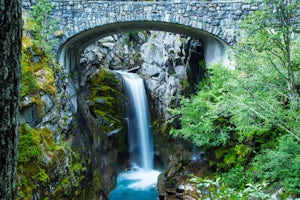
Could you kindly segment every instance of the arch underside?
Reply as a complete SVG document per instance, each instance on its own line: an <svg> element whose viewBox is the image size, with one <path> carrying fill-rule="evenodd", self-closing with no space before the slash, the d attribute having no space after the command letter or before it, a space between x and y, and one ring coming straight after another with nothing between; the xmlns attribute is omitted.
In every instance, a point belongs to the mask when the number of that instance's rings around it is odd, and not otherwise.
<svg viewBox="0 0 300 200"><path fill-rule="evenodd" d="M206 54L206 60L214 60L217 56L222 60L227 58L220 58L226 56L226 50L229 45L223 40L212 34L202 30L184 25L165 22L147 21L131 21L127 22L120 22L109 24L99 26L76 34L70 38L65 42L61 45L58 51L58 57L60 64L67 68L68 71L73 69L79 65L80 54L88 45L92 43L98 39L111 35L123 32L135 31L150 30L170 32L176 33L184 35L189 36L194 39L199 39L203 41Z"/></svg>

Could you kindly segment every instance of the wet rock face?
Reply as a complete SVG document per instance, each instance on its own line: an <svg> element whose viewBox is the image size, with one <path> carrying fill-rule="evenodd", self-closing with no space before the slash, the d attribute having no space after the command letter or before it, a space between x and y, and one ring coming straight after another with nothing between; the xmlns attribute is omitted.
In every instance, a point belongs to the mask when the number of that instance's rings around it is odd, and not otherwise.
<svg viewBox="0 0 300 200"><path fill-rule="evenodd" d="M150 32L131 32L123 34L114 35L100 39L85 49L82 55L81 62L81 66L85 66L82 73L80 85L85 85L88 76L96 72L90 69L93 65L113 70L131 70L141 75L144 79L152 107L157 116L161 117L166 121L170 115L166 111L166 107L178 105L178 99L173 97L194 92L197 84L203 76L205 66L202 41L194 40L189 37L182 36L178 34L163 32L152 31Z"/></svg>
<svg viewBox="0 0 300 200"><path fill-rule="evenodd" d="M90 45L83 51L81 59L80 58L81 67L88 69L92 66L100 66L107 69L116 70L129 69L140 66L142 61L141 56L139 50L140 45L146 42L149 33L145 32L128 32L128 33L112 35L101 39L95 42L94 44Z"/></svg>
<svg viewBox="0 0 300 200"><path fill-rule="evenodd" d="M191 153L191 151L183 149L182 150L183 146L177 146L178 150L173 154L171 159L165 171L161 173L158 179L158 185L159 199L163 200L168 199L168 200L177 199L194 200L201 199L201 195L195 184L190 182L191 174L196 174L202 177L206 172L208 168L208 165L205 160L201 159L200 157L197 159L194 157L198 155Z"/></svg>
<svg viewBox="0 0 300 200"><path fill-rule="evenodd" d="M16 183L19 185L16 189L16 198L19 199L62 199L66 197L72 197L83 195L84 189L80 183L84 176L85 169L84 162L76 150L71 147L73 140L72 133L75 121L74 117L77 111L77 103L76 90L68 74L52 61L40 46L37 46L36 41L28 32L26 28L23 31L23 36L22 40L25 45L21 46L23 55L22 62L22 89L20 125L19 129L20 135L19 156ZM27 16L25 11L24 18L24 24L28 22Z"/></svg>
<svg viewBox="0 0 300 200"><path fill-rule="evenodd" d="M124 169L128 161L126 133L126 127L124 102L123 87L120 79L117 74L106 68L100 65L99 59L103 59L100 55L96 56L99 52L95 51L93 45L85 51L85 55L82 59L82 64L79 73L78 105L77 119L78 123L76 144L90 160L90 165L87 170L87 177L84 183L91 188L88 196L92 197L100 193L103 197L107 197L109 192L114 187L116 176L120 169Z"/></svg>
<svg viewBox="0 0 300 200"><path fill-rule="evenodd" d="M39 118L38 120L36 105L31 103L30 104L25 106L25 104L22 108L21 113L21 117L24 122L28 124L32 127L34 127L38 124Z"/></svg>
<svg viewBox="0 0 300 200"><path fill-rule="evenodd" d="M167 111L167 107L178 105L178 96L193 92L197 84L203 76L204 72L204 57L202 51L202 42L193 40L191 38L182 36L177 34L167 33L153 32L147 42L141 46L141 53L143 61L140 72L144 77L146 85L150 95L150 99L153 109L158 114L155 118L158 116L163 118L163 120L167 120L169 118L169 114ZM200 64L201 60L203 62L202 67Z"/></svg>

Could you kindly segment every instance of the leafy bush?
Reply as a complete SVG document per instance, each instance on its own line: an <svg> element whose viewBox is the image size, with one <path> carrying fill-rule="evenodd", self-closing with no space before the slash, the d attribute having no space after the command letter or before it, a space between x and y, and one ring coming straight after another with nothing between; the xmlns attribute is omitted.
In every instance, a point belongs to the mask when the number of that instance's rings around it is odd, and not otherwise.
<svg viewBox="0 0 300 200"><path fill-rule="evenodd" d="M219 66L211 67L211 74L202 85L201 89L198 94L189 98L181 98L181 107L171 110L173 117L173 119L180 118L181 128L179 129L171 129L170 135L186 138L191 140L199 146L206 148L214 146L224 145L227 141L232 128L229 121L231 116L226 104L224 104L224 99L227 89L225 83L233 74L233 72Z"/></svg>
<svg viewBox="0 0 300 200"><path fill-rule="evenodd" d="M284 188L288 192L294 194L300 195L300 146L299 142L287 134L286 136L280 137L278 147L274 150L268 149L270 150L265 150L263 154L257 156L254 165L254 170L257 174L255 175L260 179L265 180L271 183L279 182Z"/></svg>
<svg viewBox="0 0 300 200"><path fill-rule="evenodd" d="M255 198L256 199L267 199L271 196L267 194L265 194L264 189L265 189L267 185L265 184L253 184L247 183L245 189L239 190L237 190L234 188L229 187L223 182L221 178L216 178L215 180L207 179L202 179L197 177L193 177L190 181L194 183L196 183L197 188L200 190L203 199L219 199L240 200L246 200Z"/></svg>
<svg viewBox="0 0 300 200"><path fill-rule="evenodd" d="M246 177L246 172L243 166L237 166L233 168L227 173L225 173L222 175L222 179L227 186L231 188L235 188L237 189L244 188L249 181L249 179L250 178Z"/></svg>

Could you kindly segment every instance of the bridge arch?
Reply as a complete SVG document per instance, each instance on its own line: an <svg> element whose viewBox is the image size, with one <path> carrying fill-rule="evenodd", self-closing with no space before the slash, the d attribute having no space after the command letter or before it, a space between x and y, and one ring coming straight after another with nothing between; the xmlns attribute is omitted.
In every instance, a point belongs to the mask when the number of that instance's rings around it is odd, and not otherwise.
<svg viewBox="0 0 300 200"><path fill-rule="evenodd" d="M228 61L227 56L227 52L230 47L226 42L218 37L207 32L202 30L180 24L176 24L164 22L142 21L130 21L128 22L119 22L111 24L102 25L76 34L61 44L60 48L58 50L58 58L60 63L64 66L66 70L73 71L75 67L79 67L79 61L81 52L90 44L95 41L101 38L118 33L125 32L133 31L152 30L168 32L176 33L192 37L194 39L199 39L203 41L204 49L204 55L207 63L212 64L216 62L222 62L226 64Z"/></svg>
<svg viewBox="0 0 300 200"><path fill-rule="evenodd" d="M179 2L164 1L160 2L99 1L93 0L86 1L74 0L70 1L64 0L54 0L51 2L55 5L52 17L58 21L60 29L63 31L63 37L60 38L60 47L58 53L58 57L61 64L68 68L78 65L80 52L90 41L116 33L135 30L158 30L184 34L196 39L204 39L208 45L207 46L208 57L219 52L223 55L227 47L235 43L235 35L238 28L238 21L245 15L254 10L258 9L257 5L248 2L227 0L223 1L209 1L205 2L201 1Z"/></svg>

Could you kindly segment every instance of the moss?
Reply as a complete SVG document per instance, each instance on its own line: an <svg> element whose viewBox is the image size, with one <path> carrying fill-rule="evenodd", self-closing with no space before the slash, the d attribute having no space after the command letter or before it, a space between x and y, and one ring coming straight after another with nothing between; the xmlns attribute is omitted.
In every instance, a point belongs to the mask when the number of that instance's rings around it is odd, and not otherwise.
<svg viewBox="0 0 300 200"><path fill-rule="evenodd" d="M93 188L94 192L100 191L99 190L99 189L101 186L101 176L99 171L97 170L96 169L93 173Z"/></svg>
<svg viewBox="0 0 300 200"><path fill-rule="evenodd" d="M40 94L37 94L33 96L32 102L36 104L37 108L37 113L38 117L42 117L43 115L42 109L43 107L43 102L42 102Z"/></svg>
<svg viewBox="0 0 300 200"><path fill-rule="evenodd" d="M61 37L65 34L63 30L58 30L56 31L55 31L54 35L57 37Z"/></svg>
<svg viewBox="0 0 300 200"><path fill-rule="evenodd" d="M143 62L142 57L140 53L136 53L134 56L134 59L135 65L139 65L138 66L142 65Z"/></svg>
<svg viewBox="0 0 300 200"><path fill-rule="evenodd" d="M56 89L54 85L54 73L52 69L48 66L50 64L46 63L43 63L47 61L41 61L42 62L38 65L41 67L43 67L34 73L34 74L38 82L38 85L39 89L54 96L56 95Z"/></svg>
<svg viewBox="0 0 300 200"><path fill-rule="evenodd" d="M59 141L56 143L54 139L53 134L49 129L45 128L41 129L37 128L32 128L23 123L20 127L20 134L19 157L16 180L17 190L16 199L33 199L33 192L39 191L40 199L68 199L68 194L76 193L78 196L81 190L80 182L84 177L85 166L83 167L82 161L78 154L73 151L68 142ZM54 77L55 71L52 70L52 66L54 65L55 70L59 70L59 65L53 62L51 55L45 54L45 48L41 47L41 42L36 38L31 35L36 23L32 18L25 16L23 18L24 22L22 44L22 76L21 97L30 96L33 103L37 105L38 115L40 118L44 115L43 111L44 103L41 99L42 94L48 94L52 96L56 96L56 88L54 84Z"/></svg>
<svg viewBox="0 0 300 200"><path fill-rule="evenodd" d="M40 129L34 129L24 124L20 126L20 138L19 159L17 177L17 188L18 192L17 199L31 199L33 190L38 190L42 198L60 197L70 194L74 188L80 188L80 181L85 177L83 176L85 169L81 163L81 159L78 154L73 151L68 143L62 143L59 145L54 142L53 134L48 128ZM51 195L48 187L51 180L50 177L54 176L58 176L54 183L52 183L53 189L56 192ZM60 172L53 174L59 165L61 167ZM49 162L43 161L44 156L51 161ZM65 160L69 160L66 166L65 164Z"/></svg>
<svg viewBox="0 0 300 200"><path fill-rule="evenodd" d="M20 193L18 192L18 198L27 199L31 198L31 194L33 190L50 181L50 177L47 173L46 168L41 160L41 156L48 145L44 145L43 149L41 144L46 144L49 142L42 140L47 134L53 134L47 129L33 129L24 124L20 126L20 137L19 158L17 178L18 191L21 191Z"/></svg>
<svg viewBox="0 0 300 200"><path fill-rule="evenodd" d="M35 179L39 181L44 183L48 183L50 181L50 177L49 176L46 172L45 169L40 169L38 173L32 177L34 178L32 179Z"/></svg>
<svg viewBox="0 0 300 200"><path fill-rule="evenodd" d="M55 189L53 196L54 194L57 199L63 199L65 197L69 196L71 192L72 186L72 184L69 177L66 177L62 180L61 180L56 188L56 191Z"/></svg>
<svg viewBox="0 0 300 200"><path fill-rule="evenodd" d="M30 128L25 125L21 125L20 128L20 133L19 160L20 163L24 163L25 164L32 159L37 159L41 152L40 144L40 140L39 135L35 130Z"/></svg>
<svg viewBox="0 0 300 200"><path fill-rule="evenodd" d="M63 170L59 172L63 179L59 181L57 186L54 191L51 197L55 197L57 199L62 199L67 198L74 195L77 196L82 193L82 187L79 183L84 179L83 175L86 169L81 162L81 158L79 156L76 152L72 151L70 147L68 147L68 149L65 155L59 157L63 158L66 156L70 156L69 159L70 162L68 163L69 167L68 166L68 171L66 174Z"/></svg>
<svg viewBox="0 0 300 200"><path fill-rule="evenodd" d="M27 95L34 95L40 90L44 92L52 95L56 95L56 90L54 84L54 73L50 67L49 68L51 58L49 62L48 54L47 56L40 47L36 44L37 42L28 32L24 31L22 39L22 79L21 96L23 97ZM27 18L23 21L25 22L24 26L24 30L31 30L32 23L32 19ZM34 59L35 56L38 59Z"/></svg>
<svg viewBox="0 0 300 200"><path fill-rule="evenodd" d="M155 54L157 50L157 45L156 47L155 43L151 43L150 50L151 54L155 55L153 54Z"/></svg>
<svg viewBox="0 0 300 200"><path fill-rule="evenodd" d="M185 93L188 93L188 89L190 85L189 84L188 80L186 79L180 79L180 83L182 87L182 91L185 91Z"/></svg>
<svg viewBox="0 0 300 200"><path fill-rule="evenodd" d="M22 49L24 52L27 48L28 49L33 46L33 40L28 34L24 34L26 35L23 35L22 40Z"/></svg>
<svg viewBox="0 0 300 200"><path fill-rule="evenodd" d="M153 34L152 38L153 36L153 39L156 39L157 38L157 34Z"/></svg>
<svg viewBox="0 0 300 200"><path fill-rule="evenodd" d="M180 37L180 42L184 44L186 43L186 39L184 37Z"/></svg>
<svg viewBox="0 0 300 200"><path fill-rule="evenodd" d="M47 149L53 150L54 148L54 146L56 146L54 142L53 134L49 129L45 128L46 129L42 129L41 132L41 139L46 146Z"/></svg>
<svg viewBox="0 0 300 200"><path fill-rule="evenodd" d="M36 92L38 89L37 81L36 80L34 76L34 70L32 64L32 60L31 53L29 49L33 44L33 42L31 38L27 35L23 35L22 42L22 80L21 95L22 97Z"/></svg>
<svg viewBox="0 0 300 200"><path fill-rule="evenodd" d="M23 30L30 31L32 31L36 23L35 23L34 19L27 14L25 10L22 15L22 21L24 22L23 26Z"/></svg>
<svg viewBox="0 0 300 200"><path fill-rule="evenodd" d="M48 61L46 57L41 54L40 56L41 56L40 60L37 62L33 62L32 64L34 73L35 72L36 72L42 69L48 65Z"/></svg>
<svg viewBox="0 0 300 200"><path fill-rule="evenodd" d="M89 97L89 100L93 102L93 105L90 107L93 115L96 117L101 119L100 122L101 123L99 127L101 127L103 132L109 133L108 132L118 128L122 127L123 123L122 119L123 117L122 112L123 114L122 108L123 106L121 96L122 98L122 94L116 89L119 87L119 81L114 74L109 71L105 69L101 69L94 77L92 77L90 81L92 93Z"/></svg>

